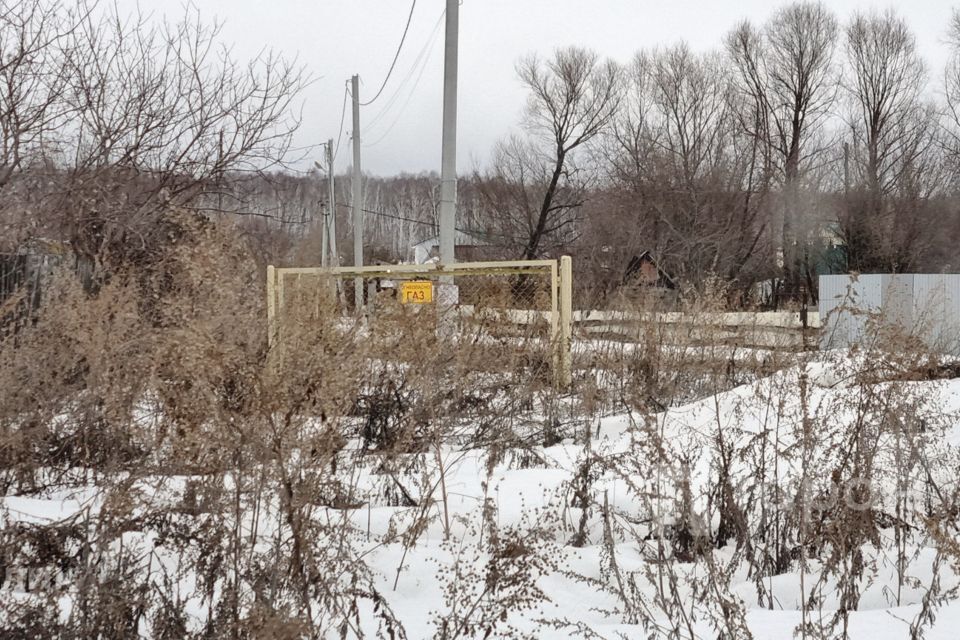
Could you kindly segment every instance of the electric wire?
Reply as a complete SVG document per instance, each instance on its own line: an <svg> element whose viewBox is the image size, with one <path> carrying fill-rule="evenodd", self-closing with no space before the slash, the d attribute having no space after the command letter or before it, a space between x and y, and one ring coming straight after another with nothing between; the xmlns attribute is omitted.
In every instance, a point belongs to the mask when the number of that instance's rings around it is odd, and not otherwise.
<svg viewBox="0 0 960 640"><path fill-rule="evenodd" d="M386 86L391 76L396 64L405 41L409 29L416 4L416 0L412 0L411 6L405 27L398 47L392 62L385 78L382 84L374 97L370 101L359 103L363 106L368 106L377 100Z"/></svg>
<svg viewBox="0 0 960 640"><path fill-rule="evenodd" d="M435 230L438 230L438 223L411 218L374 209L361 208L362 212L381 217L403 221L430 227ZM456 227L454 231L471 235L477 236L498 237L515 241L524 240L520 237L502 233ZM352 205L348 203L336 202L336 206L352 210Z"/></svg>
<svg viewBox="0 0 960 640"><path fill-rule="evenodd" d="M333 151L332 158L334 160L336 159L340 144L344 128L347 99L349 95L349 85L346 85L344 91L344 95L339 130L336 145Z"/></svg>
<svg viewBox="0 0 960 640"><path fill-rule="evenodd" d="M417 74L421 75L428 60L440 31L440 27L446 14L444 9L441 13L425 43L414 60L407 72L383 107L370 121L366 126L368 131L374 128L391 110L412 78Z"/></svg>
<svg viewBox="0 0 960 640"><path fill-rule="evenodd" d="M382 217L399 220L431 227L436 228L438 223L411 218L376 210L361 208L363 212ZM336 205L352 210L352 204L337 202Z"/></svg>
<svg viewBox="0 0 960 640"><path fill-rule="evenodd" d="M388 137L405 112L415 94L421 79L428 65L436 40L435 38L430 41L430 47L417 76L407 96L396 115L382 135L373 142L364 146L366 147L373 147L380 143Z"/></svg>

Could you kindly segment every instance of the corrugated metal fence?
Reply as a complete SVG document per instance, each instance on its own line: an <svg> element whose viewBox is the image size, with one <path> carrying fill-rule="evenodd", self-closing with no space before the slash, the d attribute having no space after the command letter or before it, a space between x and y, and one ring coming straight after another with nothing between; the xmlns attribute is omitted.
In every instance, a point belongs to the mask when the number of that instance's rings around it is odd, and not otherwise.
<svg viewBox="0 0 960 640"><path fill-rule="evenodd" d="M897 326L906 333L921 340L932 349L945 353L960 355L960 274L868 274L859 276L845 275L833 275L821 276L819 282L819 311L823 328L821 345L825 348L846 347L873 338L877 328L885 324ZM879 320L880 324L870 321L871 317Z"/></svg>

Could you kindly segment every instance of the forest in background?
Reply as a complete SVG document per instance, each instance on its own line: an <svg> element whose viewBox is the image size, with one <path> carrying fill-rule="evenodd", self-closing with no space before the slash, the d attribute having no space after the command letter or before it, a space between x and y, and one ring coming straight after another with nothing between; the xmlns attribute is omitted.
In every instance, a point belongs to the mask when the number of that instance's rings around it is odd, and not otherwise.
<svg viewBox="0 0 960 640"><path fill-rule="evenodd" d="M579 279L602 293L616 288L631 257L649 249L673 278L696 290L716 278L743 294L759 282L774 282L782 300L815 301L817 272L939 272L956 270L960 233L957 169L960 162L960 15L954 14L944 33L954 51L946 69L931 69L922 58L909 25L893 10L838 16L822 3L783 4L764 24L735 23L715 50L699 54L683 43L643 47L625 64L575 46L519 59L516 70L529 95L522 123L495 146L487 164L463 173L459 181L457 228L482 235L506 258L574 255ZM264 262L318 261L318 220L327 202L319 170L297 171L311 151L294 148L298 96L311 73L272 54L238 62L219 50L218 26L205 26L189 11L181 21L157 23L138 16L125 19L86 1L73 4L36 0L3 5L0 123L0 227L6 252L37 238L65 242L103 274L163 251L166 209L182 206L208 218L224 213L246 231ZM410 245L434 234L439 198L436 174L364 177L365 241L373 258L390 261L410 259ZM336 178L341 262L351 263L350 177L349 172Z"/></svg>

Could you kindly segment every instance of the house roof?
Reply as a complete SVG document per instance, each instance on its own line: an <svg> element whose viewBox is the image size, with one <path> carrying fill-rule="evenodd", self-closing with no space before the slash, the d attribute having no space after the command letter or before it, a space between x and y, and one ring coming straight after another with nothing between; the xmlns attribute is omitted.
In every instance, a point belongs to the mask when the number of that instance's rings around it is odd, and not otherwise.
<svg viewBox="0 0 960 640"><path fill-rule="evenodd" d="M676 285L671 276L661 269L650 251L647 250L642 253L632 257L627 266L623 279L625 284L635 274L640 271L641 265L646 262L654 266L657 272L657 279L656 286L671 289L677 289Z"/></svg>
<svg viewBox="0 0 960 640"><path fill-rule="evenodd" d="M480 232L471 232L460 230L456 230L454 244L458 246L489 246L491 243ZM413 245L412 248L422 248L427 249L433 246L439 245L439 235L434 235Z"/></svg>

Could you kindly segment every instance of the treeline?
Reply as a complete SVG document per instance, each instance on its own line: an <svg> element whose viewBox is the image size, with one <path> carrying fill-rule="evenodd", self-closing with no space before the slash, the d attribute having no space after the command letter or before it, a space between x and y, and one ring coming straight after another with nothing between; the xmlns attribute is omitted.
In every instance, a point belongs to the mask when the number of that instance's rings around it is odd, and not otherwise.
<svg viewBox="0 0 960 640"><path fill-rule="evenodd" d="M568 253L578 256L578 274L614 286L632 255L651 249L667 271L693 287L717 276L744 292L760 281L773 281L784 298L815 300L818 271L943 271L957 268L960 222L957 179L960 144L960 15L955 12L945 33L952 51L947 69L929 69L919 53L915 34L895 11L857 13L842 19L822 3L798 2L781 7L763 25L745 21L733 27L714 52L696 53L685 43L640 50L628 65L602 59L598 53L575 47L558 50L550 58L526 57L516 67L529 98L522 126L497 144L488 167L460 180L460 214L518 258ZM406 177L368 182L366 204L399 217L368 217L370 237L395 258L403 258L407 241L418 235L402 217L432 222L437 214L436 177Z"/></svg>
<svg viewBox="0 0 960 640"><path fill-rule="evenodd" d="M954 13L944 33L952 52L946 70L927 67L908 24L894 10L838 16L822 3L797 2L780 7L764 24L736 23L713 51L699 54L683 43L643 49L624 65L577 46L519 60L516 72L529 93L522 124L496 144L487 165L459 178L457 228L482 237L505 257L576 256L578 281L601 294L616 289L631 258L649 249L674 279L694 288L719 279L741 295L762 286L777 301L815 300L817 274L826 271L945 271L957 269L960 240L960 202L956 177L960 164L960 13ZM206 218L220 213L240 221L261 258L277 262L312 259L319 255L318 219L327 203L322 171L291 172L303 164L291 142L299 122L292 109L307 78L304 71L268 54L248 64L218 53L218 29L205 27L190 13L181 21L154 25L85 2L4 2L0 14L0 228L5 252L37 237L66 241L101 272L146 259L176 235L164 221L164 211L189 209ZM439 205L439 178L430 174L364 178L365 241L370 259L409 260L412 245L435 234ZM336 178L340 260L352 261L349 173Z"/></svg>

